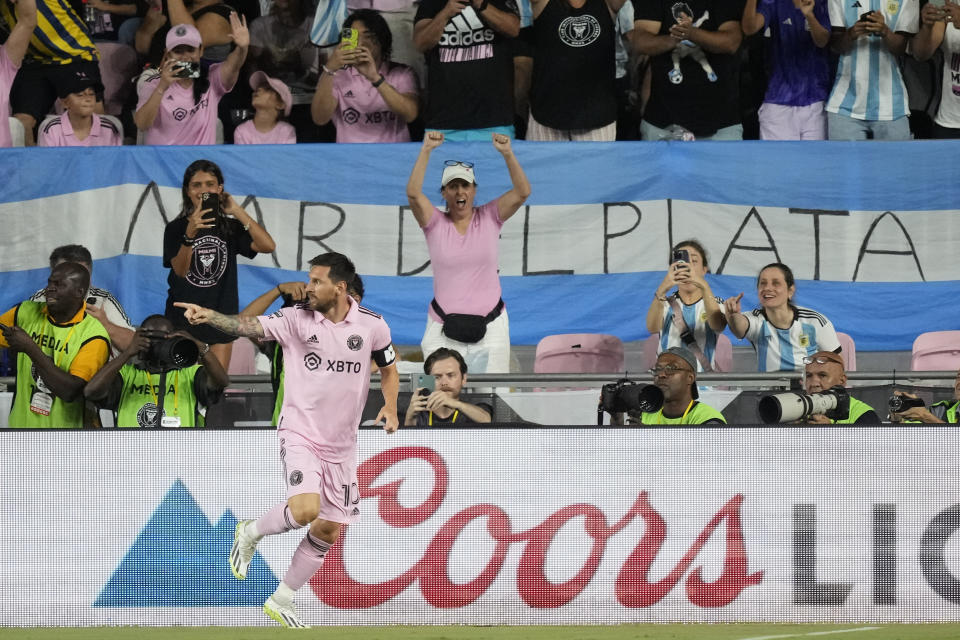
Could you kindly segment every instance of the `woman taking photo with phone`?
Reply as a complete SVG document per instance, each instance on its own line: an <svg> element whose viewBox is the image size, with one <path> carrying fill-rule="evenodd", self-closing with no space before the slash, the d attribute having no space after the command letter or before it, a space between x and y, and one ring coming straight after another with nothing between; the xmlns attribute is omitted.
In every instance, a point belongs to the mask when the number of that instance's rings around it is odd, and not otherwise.
<svg viewBox="0 0 960 640"><path fill-rule="evenodd" d="M378 11L360 8L345 20L342 40L321 68L316 91L311 104L311 113L314 123L321 126L326 124L332 119L337 130L336 143L407 142L411 140L407 124L417 118L419 94L417 79L411 67L390 61L392 37L388 24Z"/></svg>
<svg viewBox="0 0 960 640"><path fill-rule="evenodd" d="M752 343L757 354L759 372L776 371L803 371L806 358L820 351L840 353L841 347L832 323L824 316L814 310L794 305L792 301L796 291L794 276L789 267L781 263L773 263L766 266L760 271L757 281L757 293L761 307L746 314L741 313L741 301L743 293L725 300L724 305L725 314L732 333L739 339L746 338Z"/></svg>
<svg viewBox="0 0 960 640"><path fill-rule="evenodd" d="M186 321L182 310L173 306L173 302L192 302L225 314L238 314L237 253L251 259L258 253L271 253L275 247L274 239L223 189L224 178L219 167L209 160L197 160L186 168L182 186L182 208L179 216L165 226L163 265L170 269L165 315L173 322L175 329L183 329L208 345L224 368L228 369L234 338L207 325L192 325Z"/></svg>
<svg viewBox="0 0 960 640"><path fill-rule="evenodd" d="M230 20L234 48L223 62L211 65L207 71L203 71L200 62L203 52L201 33L192 24L179 24L172 27L167 34L165 51L157 73L143 81L138 90L138 103L134 118L137 128L145 134L145 145L191 145L216 144L218 106L222 97L233 89L246 56L249 43L249 36L245 19L241 20L236 13L230 13Z"/></svg>
<svg viewBox="0 0 960 640"><path fill-rule="evenodd" d="M474 206L477 184L473 163L447 160L442 174L440 192L446 204L445 211L435 207L422 190L427 167L432 151L444 142L444 133L428 130L408 182L407 197L414 215L425 235L432 266L434 297L428 311L427 327L420 345L425 356L443 347L454 349L463 356L470 371L477 373L509 373L510 357L509 322L502 298L498 272L499 236L503 223L516 213L530 195L530 185L512 150L509 136L492 133L493 147L503 156L513 187L497 198L481 206Z"/></svg>
<svg viewBox="0 0 960 640"><path fill-rule="evenodd" d="M714 371L717 339L726 327L722 298L715 297L704 276L709 272L706 252L699 242L691 239L681 242L674 247L668 271L655 292L646 317L647 330L652 334L659 334L658 354L672 347L683 347L695 354L698 363L697 372ZM676 287L672 294L667 294Z"/></svg>

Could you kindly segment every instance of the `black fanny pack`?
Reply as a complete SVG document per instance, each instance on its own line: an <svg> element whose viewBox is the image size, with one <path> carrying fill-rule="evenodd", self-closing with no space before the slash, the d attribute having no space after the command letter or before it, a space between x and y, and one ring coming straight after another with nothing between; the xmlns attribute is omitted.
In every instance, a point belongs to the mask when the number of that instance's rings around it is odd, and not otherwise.
<svg viewBox="0 0 960 640"><path fill-rule="evenodd" d="M487 324L499 316L504 308L504 301L500 299L494 309L485 316L452 313L448 314L444 312L435 299L431 300L431 306L443 322L442 334L456 341L470 344L477 343L485 336Z"/></svg>

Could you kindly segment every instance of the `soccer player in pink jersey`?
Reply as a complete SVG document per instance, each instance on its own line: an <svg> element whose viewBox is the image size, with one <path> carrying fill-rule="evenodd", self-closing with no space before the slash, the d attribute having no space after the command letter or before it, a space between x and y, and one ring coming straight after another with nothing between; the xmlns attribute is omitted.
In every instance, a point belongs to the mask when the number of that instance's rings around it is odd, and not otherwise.
<svg viewBox="0 0 960 640"><path fill-rule="evenodd" d="M510 137L496 133L492 134L493 147L503 156L512 184L510 190L481 206L474 206L477 184L473 163L447 160L441 178L441 194L446 204L445 211L437 208L423 192L423 182L431 152L444 142L444 133L436 131L428 131L408 181L407 196L413 213L425 236L433 270L434 298L429 308L426 329L420 345L424 354L430 354L442 347L454 349L463 355L470 371L478 373L509 373L510 355L509 323L502 297L498 270L500 230L503 224L518 211L531 193L530 184L511 148Z"/></svg>
<svg viewBox="0 0 960 640"><path fill-rule="evenodd" d="M357 476L357 433L369 385L371 359L379 366L384 403L376 419L389 434L398 429L397 404L399 381L389 328L381 316L357 304L346 292L355 275L355 267L347 257L337 253L326 253L311 259L306 303L277 311L268 317L227 316L191 303L178 303L190 324L208 324L230 334L259 339L276 340L283 349L285 363L285 393L277 429L288 499L257 519L238 522L230 558L231 569L238 579L244 579L260 538L309 526L280 585L265 603L263 612L287 628L305 627L296 613L292 597L322 565L325 555L338 538L342 525L358 521L360 497Z"/></svg>
<svg viewBox="0 0 960 640"><path fill-rule="evenodd" d="M35 0L18 0L15 4L17 21L3 45L0 45L0 147L9 147L13 144L8 120L11 114L9 100L10 90L22 60L27 50L30 39L37 24L37 13Z"/></svg>

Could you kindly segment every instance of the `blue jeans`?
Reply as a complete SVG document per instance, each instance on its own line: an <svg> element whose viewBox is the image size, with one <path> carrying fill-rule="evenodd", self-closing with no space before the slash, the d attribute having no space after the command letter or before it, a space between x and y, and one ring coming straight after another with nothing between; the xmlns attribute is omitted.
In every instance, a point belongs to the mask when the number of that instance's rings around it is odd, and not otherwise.
<svg viewBox="0 0 960 640"><path fill-rule="evenodd" d="M841 140L850 141L871 139L876 140L911 140L908 116L903 116L894 120L860 120L844 115L827 112L828 140Z"/></svg>

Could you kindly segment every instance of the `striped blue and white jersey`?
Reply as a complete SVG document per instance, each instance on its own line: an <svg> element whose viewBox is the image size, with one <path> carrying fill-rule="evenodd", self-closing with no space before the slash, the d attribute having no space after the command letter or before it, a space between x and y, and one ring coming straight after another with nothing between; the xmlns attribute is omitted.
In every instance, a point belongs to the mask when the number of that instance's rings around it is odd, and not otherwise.
<svg viewBox="0 0 960 640"><path fill-rule="evenodd" d="M751 342L757 354L758 372L781 371L804 371L803 359L819 351L836 351L840 346L835 330L831 322L823 315L810 309L801 307L794 307L794 318L789 328L779 329L769 322L762 308L756 309L745 315L749 324L745 338Z"/></svg>
<svg viewBox="0 0 960 640"><path fill-rule="evenodd" d="M695 340L703 352L705 357L714 369L716 368L716 347L718 335L709 325L703 298L691 305L686 305L677 297L686 325L693 330ZM674 312L669 302L662 302L663 310L660 337L658 347L658 354L671 347L685 347L680 331L674 324L673 320ZM714 297L718 304L722 307L724 302L723 298ZM698 372L703 371L702 366L698 360L697 365Z"/></svg>
<svg viewBox="0 0 960 640"><path fill-rule="evenodd" d="M894 120L909 114L908 94L896 58L887 48L881 37L867 34L858 38L849 52L840 56L835 82L826 106L827 111L861 120L884 121ZM831 26L838 28L849 28L859 20L860 16L872 10L881 12L889 28L896 32L915 34L919 27L919 0L827 0Z"/></svg>

